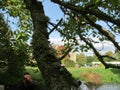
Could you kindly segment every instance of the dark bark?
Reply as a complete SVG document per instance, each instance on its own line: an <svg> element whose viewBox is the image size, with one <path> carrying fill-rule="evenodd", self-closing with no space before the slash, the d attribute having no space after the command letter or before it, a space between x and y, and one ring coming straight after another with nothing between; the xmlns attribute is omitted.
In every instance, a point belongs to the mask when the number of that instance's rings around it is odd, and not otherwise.
<svg viewBox="0 0 120 90"><path fill-rule="evenodd" d="M38 67L40 70L42 74L46 84L47 89L50 90L70 90L71 86L73 86L75 85L75 81L72 77L70 73L63 67L61 67L61 63L60 62L56 57L51 47L50 48L50 44L48 40L49 38L49 34L47 30L48 17L45 16L42 4L41 2L37 2L36 0L25 0L26 5L27 9L31 12L31 17L33 21L33 25L34 27L33 32L33 36L32 45L34 50L33 53L35 60L37 61Z"/></svg>

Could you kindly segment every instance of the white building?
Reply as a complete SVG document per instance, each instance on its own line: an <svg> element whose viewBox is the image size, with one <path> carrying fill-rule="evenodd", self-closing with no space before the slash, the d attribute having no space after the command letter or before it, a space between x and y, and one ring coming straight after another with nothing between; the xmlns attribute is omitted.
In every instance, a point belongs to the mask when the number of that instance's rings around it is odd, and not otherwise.
<svg viewBox="0 0 120 90"><path fill-rule="evenodd" d="M100 65L101 64L103 63L100 62L92 62L92 66L96 67ZM120 66L120 62L107 62L105 63L117 65Z"/></svg>

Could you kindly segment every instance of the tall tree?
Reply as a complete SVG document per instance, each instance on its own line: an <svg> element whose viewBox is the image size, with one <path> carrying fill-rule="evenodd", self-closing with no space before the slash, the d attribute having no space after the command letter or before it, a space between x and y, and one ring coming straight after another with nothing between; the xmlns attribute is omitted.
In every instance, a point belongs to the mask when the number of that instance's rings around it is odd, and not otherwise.
<svg viewBox="0 0 120 90"><path fill-rule="evenodd" d="M40 2L35 1L37 0L25 0L26 6L26 8L30 11L32 20L33 20L33 29L34 27L33 32L32 42L33 50L34 50L33 53L35 60L37 61L38 67L40 70L44 78L46 85L48 89L49 90L70 90L71 88L71 86L75 86L76 85L75 81L72 77L72 75L66 70L67 69L61 66L61 62L59 60L56 56L54 52L54 51L50 45L49 40L48 42L49 36L49 34L47 30L47 24L49 20L50 19L46 16L45 16L42 3Z"/></svg>

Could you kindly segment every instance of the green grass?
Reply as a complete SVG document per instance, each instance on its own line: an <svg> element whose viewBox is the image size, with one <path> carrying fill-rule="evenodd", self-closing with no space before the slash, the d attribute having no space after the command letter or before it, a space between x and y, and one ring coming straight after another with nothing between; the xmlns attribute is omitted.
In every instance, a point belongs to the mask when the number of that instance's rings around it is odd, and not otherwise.
<svg viewBox="0 0 120 90"><path fill-rule="evenodd" d="M100 74L103 83L120 83L120 69L111 69L97 68L67 68L68 70L73 76L74 77L81 80L85 80L85 78L80 76L82 75L80 74L88 73L86 72L91 71L98 74L99 76Z"/></svg>
<svg viewBox="0 0 120 90"><path fill-rule="evenodd" d="M81 76L81 74L85 74L85 73L89 74L88 71L92 71L93 73L91 73L90 74L93 75L94 77L93 72L94 74L95 72L96 76L97 74L100 75L102 80L102 83L120 83L120 69L111 69L97 68L67 68L67 70L71 73L74 78L84 81L88 82L90 81L86 81L85 77ZM38 68L36 67L26 67L26 71L30 73L33 79L37 85L36 88L37 86L37 90L45 90L46 88L45 89L45 84L41 74ZM100 80L96 79L98 77L95 77L95 81L99 81ZM92 84L97 85L96 82L93 82ZM92 80L94 81L94 79Z"/></svg>
<svg viewBox="0 0 120 90"><path fill-rule="evenodd" d="M46 90L45 83L40 71L39 70L37 67L28 67L28 65L25 69L25 72L29 72L32 77L33 80L36 86L36 90Z"/></svg>
<svg viewBox="0 0 120 90"><path fill-rule="evenodd" d="M100 74L103 83L120 83L120 69L111 69L97 68L67 68L70 73L71 73L74 78L82 80L85 80L85 77L82 77L81 74L84 74L89 72L87 71L91 71L98 74L99 76ZM38 68L28 67L26 67L26 70L31 73L32 77L36 80L34 81L43 81L41 74Z"/></svg>

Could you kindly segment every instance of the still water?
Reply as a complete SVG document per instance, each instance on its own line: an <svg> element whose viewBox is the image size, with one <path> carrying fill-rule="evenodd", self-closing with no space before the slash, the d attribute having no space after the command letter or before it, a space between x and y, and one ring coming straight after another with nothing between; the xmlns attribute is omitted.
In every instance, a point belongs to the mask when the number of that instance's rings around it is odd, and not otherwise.
<svg viewBox="0 0 120 90"><path fill-rule="evenodd" d="M120 90L120 84L104 84L97 87L93 87L92 89L89 90Z"/></svg>

